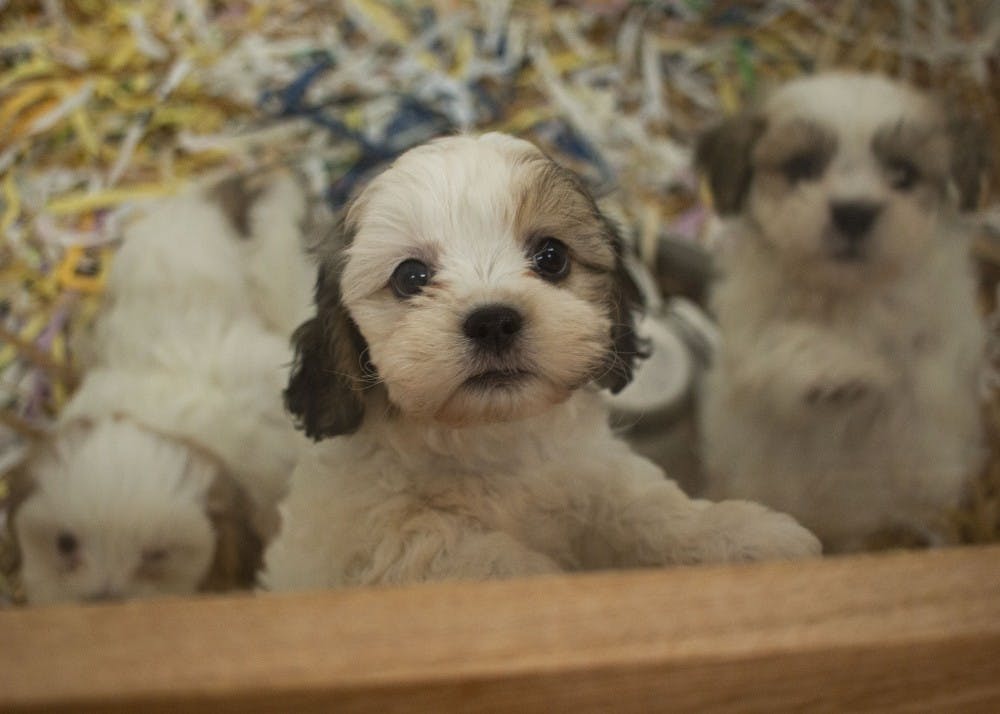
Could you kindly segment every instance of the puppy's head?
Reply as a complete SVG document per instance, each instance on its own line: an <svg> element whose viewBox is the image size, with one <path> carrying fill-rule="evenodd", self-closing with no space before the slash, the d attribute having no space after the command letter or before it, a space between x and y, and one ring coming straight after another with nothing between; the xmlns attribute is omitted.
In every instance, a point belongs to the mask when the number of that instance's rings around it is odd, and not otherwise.
<svg viewBox="0 0 1000 714"><path fill-rule="evenodd" d="M211 563L215 542L212 526L205 507L207 493L214 476L214 469L180 444L145 431L128 421L110 419L87 425L76 424L65 427L54 441L40 450L28 465L34 488L14 515L14 528L22 559L21 575L29 602L89 601L196 592Z"/></svg>
<svg viewBox="0 0 1000 714"><path fill-rule="evenodd" d="M623 266L621 241L579 181L527 142L496 134L441 139L407 152L368 186L350 207L343 224L342 250L332 250L321 263L316 292L316 315L295 332L296 360L285 401L310 436L317 439L353 431L361 422L367 404L381 395L383 406L407 418L428 419L455 425L512 420L540 413L592 380L617 392L629 382L639 349L632 320L639 294Z"/></svg>
<svg viewBox="0 0 1000 714"><path fill-rule="evenodd" d="M906 261L919 260L941 233L938 228L946 208L968 208L974 205L983 165L968 148L978 138L967 123L949 122L942 110L924 94L879 76L839 74L818 75L788 83L767 100L760 110L730 120L703 136L696 151L696 161L709 177L718 210L723 215L742 214L754 232L784 260L800 268L813 268L838 274L900 268Z"/></svg>

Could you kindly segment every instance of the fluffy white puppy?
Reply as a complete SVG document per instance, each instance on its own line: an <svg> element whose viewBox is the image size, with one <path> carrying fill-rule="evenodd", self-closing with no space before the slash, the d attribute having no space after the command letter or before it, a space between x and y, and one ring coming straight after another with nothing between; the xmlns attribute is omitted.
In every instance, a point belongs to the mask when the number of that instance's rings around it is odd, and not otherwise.
<svg viewBox="0 0 1000 714"><path fill-rule="evenodd" d="M213 556L236 577L252 582L253 546L276 530L277 504L304 439L295 431L280 402L291 356L286 334L308 314L308 294L295 284L308 284L314 271L302 252L300 221L306 211L302 194L292 177L283 175L255 188L246 181L229 181L211 190L199 189L160 203L129 228L109 276L107 307L95 326L86 374L51 436L40 445L22 473L32 491L14 514L14 528L22 559L22 578L29 602L130 598L169 593L190 593L208 584ZM300 303L297 311L292 304L297 289Z"/></svg>
<svg viewBox="0 0 1000 714"><path fill-rule="evenodd" d="M636 292L623 267L621 242L579 182L528 143L499 134L441 139L407 152L363 191L347 212L342 237L325 247L316 290L316 314L295 333L297 355L285 401L311 437L323 440L301 458L282 509L282 530L265 554L264 587L277 590L459 578L489 578L582 569L802 556L819 552L817 540L790 518L749 503L691 501L650 462L634 454L610 431L598 388L620 389L630 380L638 348L631 321Z"/></svg>
<svg viewBox="0 0 1000 714"><path fill-rule="evenodd" d="M976 309L967 238L959 222L959 209L973 202L981 166L970 134L961 132L925 94L878 76L831 74L793 81L776 92L759 110L730 120L703 136L697 159L709 175L720 213L733 217L720 259L721 277L713 298L724 342L706 384L702 418L710 496L750 498L791 513L820 536L827 550L854 550L879 531L900 529L932 537L946 510L958 505L965 481L979 463L981 447L976 388L984 336Z"/></svg>

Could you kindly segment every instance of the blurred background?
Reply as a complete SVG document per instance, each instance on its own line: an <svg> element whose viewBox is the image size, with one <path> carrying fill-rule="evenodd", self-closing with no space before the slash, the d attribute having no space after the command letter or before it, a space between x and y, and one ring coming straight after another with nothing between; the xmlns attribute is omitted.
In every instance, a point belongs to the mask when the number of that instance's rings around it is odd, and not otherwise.
<svg viewBox="0 0 1000 714"><path fill-rule="evenodd" d="M994 169L974 216L983 305L996 344L1000 318L993 314L1000 256L1000 8L998 0L927 0L716 2L705 0L576 2L472 1L156 0L0 0L0 441L0 474L19 462L30 439L50 426L77 381L71 337L94 317L122 227L141 202L174 192L187 181L216 172L292 164L308 177L317 213L336 212L364 178L408 148L436 135L462 130L499 130L525 136L581 175L596 194L607 198L663 295L683 295L702 307L711 263L714 221L707 193L690 169L691 145L698 133L790 77L835 67L879 71L931 88L958 112L976 118L989 129L983 151L994 156ZM955 516L962 541L1000 539L1000 458L995 458L979 480L968 510ZM14 558L8 542L0 536L0 603L11 596ZM983 405L996 432L1000 375L992 365L983 387ZM9 486L0 475L0 534Z"/></svg>

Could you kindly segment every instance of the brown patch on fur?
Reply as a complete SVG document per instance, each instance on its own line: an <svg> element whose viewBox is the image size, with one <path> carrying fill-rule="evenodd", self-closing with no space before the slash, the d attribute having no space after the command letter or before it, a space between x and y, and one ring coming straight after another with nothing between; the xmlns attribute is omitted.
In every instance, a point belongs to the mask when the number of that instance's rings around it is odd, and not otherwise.
<svg viewBox="0 0 1000 714"><path fill-rule="evenodd" d="M254 181L254 177L248 176L235 176L224 180L218 183L209 194L219 205L225 215L242 238L250 238L250 210L264 190L262 185Z"/></svg>
<svg viewBox="0 0 1000 714"><path fill-rule="evenodd" d="M0 511L6 511L6 523L5 532L0 533L0 576L7 584L5 589L15 604L23 604L26 598L20 582L19 573L21 565L21 551L14 525L18 511L34 491L35 485L30 475L29 465L33 455L29 453L28 457L4 475L7 485L7 492L0 502Z"/></svg>
<svg viewBox="0 0 1000 714"><path fill-rule="evenodd" d="M599 385L617 393L631 381L635 362L645 356L644 345L635 332L635 313L642 307L641 294L624 264L624 244L613 224L604 216L580 179L543 155L526 158L524 184L517 188L519 196L514 222L515 234L527 240L549 235L569 245L575 269L571 271L567 284L576 288L584 299L597 303L605 302L611 322L608 352L593 376Z"/></svg>
<svg viewBox="0 0 1000 714"><path fill-rule="evenodd" d="M959 192L959 208L964 211L974 210L985 203L988 192L989 176L992 167L989 148L990 138L984 126L977 121L967 118L957 118L950 121L947 128L951 141L950 172Z"/></svg>
<svg viewBox="0 0 1000 714"><path fill-rule="evenodd" d="M261 566L264 543L254 528L254 507L246 493L229 473L220 468L207 496L206 511L212 523L215 536L215 549L212 563L198 590L204 592L221 592L237 589L249 589L255 585L256 574Z"/></svg>
<svg viewBox="0 0 1000 714"><path fill-rule="evenodd" d="M702 135L698 140L695 153L695 166L707 175L713 196L716 210L722 215L737 214L741 209L753 175L752 156L753 147L766 128L766 121L758 115L745 113L729 119Z"/></svg>
<svg viewBox="0 0 1000 714"><path fill-rule="evenodd" d="M603 219L595 203L580 180L569 171L541 155L525 161L523 184L515 189L520 193L513 224L516 235L526 240L548 236L561 240L570 247L575 261L604 271L613 270L614 254L604 230Z"/></svg>
<svg viewBox="0 0 1000 714"><path fill-rule="evenodd" d="M872 141L872 151L882 164L890 169L895 162L910 162L919 172L921 180L929 182L944 191L949 174L949 147L947 135L933 124L900 122L892 126L884 128L877 132Z"/></svg>
<svg viewBox="0 0 1000 714"><path fill-rule="evenodd" d="M983 466L970 480L965 500L959 509L949 515L953 541L967 544L1000 542L1000 394L993 392L980 406L987 450Z"/></svg>
<svg viewBox="0 0 1000 714"><path fill-rule="evenodd" d="M971 119L957 116L943 125L937 119L923 124L901 123L878 132L873 142L873 152L884 163L901 160L909 161L920 170L923 179L929 180L943 191L951 180L958 191L959 210L973 210L981 204L987 185L991 164L987 147L990 139L982 125Z"/></svg>
<svg viewBox="0 0 1000 714"><path fill-rule="evenodd" d="M636 362L649 356L648 342L640 337L636 331L636 315L645 307L640 289L626 266L624 243L614 225L608 219L602 219L615 252L615 267L611 274L611 286L607 293L611 322L611 347L607 354L603 372L596 380L598 384L616 394L621 391L631 382Z"/></svg>
<svg viewBox="0 0 1000 714"><path fill-rule="evenodd" d="M368 345L342 303L340 283L341 250L352 242L354 231L347 222L341 222L336 233L328 238L320 249L322 255L315 290L316 315L298 327L292 337L295 354L292 371L283 396L287 410L296 417L298 425L310 438L318 441L325 438L354 432L362 423L366 401L379 391L376 371L368 359ZM347 216L355 215L352 208Z"/></svg>
<svg viewBox="0 0 1000 714"><path fill-rule="evenodd" d="M772 169L777 169L794 157L801 155L814 156L819 165L825 167L837 149L837 139L834 133L815 121L800 119L795 119L775 126L761 136L751 152L751 157L755 165Z"/></svg>

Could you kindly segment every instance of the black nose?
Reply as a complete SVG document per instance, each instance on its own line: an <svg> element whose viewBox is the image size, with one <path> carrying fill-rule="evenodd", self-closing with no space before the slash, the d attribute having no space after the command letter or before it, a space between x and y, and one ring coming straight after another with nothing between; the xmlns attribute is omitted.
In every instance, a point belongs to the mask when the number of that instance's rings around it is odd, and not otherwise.
<svg viewBox="0 0 1000 714"><path fill-rule="evenodd" d="M881 209L881 205L865 202L845 202L841 203L833 203L831 207L832 221L840 233L851 239L857 240L863 238L870 229Z"/></svg>
<svg viewBox="0 0 1000 714"><path fill-rule="evenodd" d="M463 331L466 336L482 349L499 354L507 349L521 329L523 320L521 314L513 308L502 305L489 305L474 310L466 319L463 325Z"/></svg>

